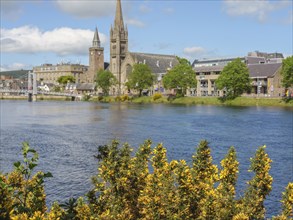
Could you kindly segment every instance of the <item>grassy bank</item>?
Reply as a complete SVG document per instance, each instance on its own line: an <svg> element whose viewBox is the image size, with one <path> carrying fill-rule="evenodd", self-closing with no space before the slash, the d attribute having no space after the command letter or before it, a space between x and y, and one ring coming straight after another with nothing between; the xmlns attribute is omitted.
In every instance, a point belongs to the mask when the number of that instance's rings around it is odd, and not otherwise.
<svg viewBox="0 0 293 220"><path fill-rule="evenodd" d="M71 97L57 96L38 95L37 97L37 101L70 101L71 99ZM6 96L5 94L5 96L1 96L0 99L5 100L28 100L28 97L27 96L11 95Z"/></svg>
<svg viewBox="0 0 293 220"><path fill-rule="evenodd" d="M261 98L243 97L239 97L233 100L228 100L224 102L215 97L185 97L177 98L171 101L168 101L166 97L163 97L155 101L150 97L140 97L133 99L132 102L137 103L168 103L177 104L198 105L213 105L234 106L270 106L289 107L293 107L293 100L289 101L291 102L286 102L280 98Z"/></svg>
<svg viewBox="0 0 293 220"><path fill-rule="evenodd" d="M233 100L228 100L223 102L216 97L183 97L174 99L170 101L166 97L162 97L156 100L153 99L153 97L147 96L132 98L127 97L129 96L122 96L118 98L111 96L101 98L94 96L89 99L89 101L110 103L115 102L124 102L141 103L139 104L148 103L163 103L172 104L195 105L207 105L230 106L264 106L287 107L293 107L293 99L287 102L280 98L263 98L243 97L239 97ZM38 96L37 101L70 101L71 99L70 97L52 96ZM27 100L27 96L1 96L0 99L17 100Z"/></svg>

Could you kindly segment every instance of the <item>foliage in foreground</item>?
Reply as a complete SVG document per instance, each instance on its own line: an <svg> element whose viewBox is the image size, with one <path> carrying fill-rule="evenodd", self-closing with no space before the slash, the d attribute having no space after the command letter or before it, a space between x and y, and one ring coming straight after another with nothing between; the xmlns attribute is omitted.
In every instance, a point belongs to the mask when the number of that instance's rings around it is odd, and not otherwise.
<svg viewBox="0 0 293 220"><path fill-rule="evenodd" d="M24 163L14 162L14 170L8 174L0 174L0 219L24 220L29 219L35 220L40 219L59 220L70 219L75 220L86 219L189 219L265 219L264 200L271 190L273 180L269 173L271 161L265 150L265 146L259 148L251 160L250 171L254 172L254 176L250 180L242 197L237 198L235 189L239 168L235 150L232 146L225 157L221 162L221 169L213 164L210 148L205 140L201 142L192 158L192 164L188 165L184 160L167 162L166 150L161 143L152 149L150 141L145 141L134 154L128 144L124 144L122 148L116 140L110 144L98 147L98 154L94 157L98 158L98 174L92 178L93 186L85 198L76 199L71 198L64 204L53 203L48 212L45 203L44 178L51 177L50 173L37 172L33 175L33 170L37 165L38 155L27 143L23 144ZM292 208L293 202L293 183L289 183L284 193L281 201L283 205L281 214L273 219L287 219L293 216Z"/></svg>

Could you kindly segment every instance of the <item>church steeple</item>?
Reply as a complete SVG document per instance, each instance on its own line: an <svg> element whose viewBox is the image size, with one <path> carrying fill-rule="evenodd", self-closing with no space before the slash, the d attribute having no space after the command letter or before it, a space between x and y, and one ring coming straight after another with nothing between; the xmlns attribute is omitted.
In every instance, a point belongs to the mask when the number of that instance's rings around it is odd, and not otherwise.
<svg viewBox="0 0 293 220"><path fill-rule="evenodd" d="M116 5L116 12L115 17L114 24L113 28L111 25L110 34L110 70L118 80L118 90L116 90L119 96L121 90L122 84L121 78L122 79L121 73L122 65L126 56L128 52L128 33L127 28L124 27L123 17L122 13L121 0L117 0Z"/></svg>
<svg viewBox="0 0 293 220"><path fill-rule="evenodd" d="M94 34L94 37L92 43L92 47L100 47L100 41L97 26Z"/></svg>
<svg viewBox="0 0 293 220"><path fill-rule="evenodd" d="M124 26L123 17L122 13L121 0L117 0L116 8L116 12L115 19L114 28L118 30L124 30Z"/></svg>

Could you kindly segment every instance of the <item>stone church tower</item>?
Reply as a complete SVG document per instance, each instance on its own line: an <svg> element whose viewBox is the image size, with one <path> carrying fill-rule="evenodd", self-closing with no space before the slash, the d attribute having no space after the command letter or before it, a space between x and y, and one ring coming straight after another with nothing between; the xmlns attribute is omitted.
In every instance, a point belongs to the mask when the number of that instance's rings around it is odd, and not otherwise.
<svg viewBox="0 0 293 220"><path fill-rule="evenodd" d="M98 31L97 27L94 34L94 37L92 43L92 47L89 48L89 68L87 76L87 81L90 82L94 82L97 72L102 69L103 71L104 69L104 49L101 45L98 32Z"/></svg>
<svg viewBox="0 0 293 220"><path fill-rule="evenodd" d="M122 13L121 0L117 0L116 11L115 19L114 24L114 28L112 25L110 32L110 70L114 75L117 79L119 84L117 92L119 96L121 92L121 66L125 58L128 51L128 32L127 27L124 27L123 17Z"/></svg>

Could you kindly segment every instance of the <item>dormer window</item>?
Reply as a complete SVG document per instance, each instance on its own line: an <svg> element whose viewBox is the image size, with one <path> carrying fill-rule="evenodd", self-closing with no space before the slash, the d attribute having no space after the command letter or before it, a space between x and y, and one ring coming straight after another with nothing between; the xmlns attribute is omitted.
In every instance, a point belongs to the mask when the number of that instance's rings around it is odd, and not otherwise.
<svg viewBox="0 0 293 220"><path fill-rule="evenodd" d="M160 65L159 60L157 60L156 66L159 67Z"/></svg>
<svg viewBox="0 0 293 220"><path fill-rule="evenodd" d="M172 61L170 61L170 68L172 68Z"/></svg>

